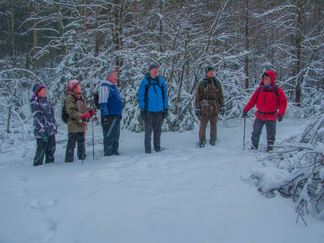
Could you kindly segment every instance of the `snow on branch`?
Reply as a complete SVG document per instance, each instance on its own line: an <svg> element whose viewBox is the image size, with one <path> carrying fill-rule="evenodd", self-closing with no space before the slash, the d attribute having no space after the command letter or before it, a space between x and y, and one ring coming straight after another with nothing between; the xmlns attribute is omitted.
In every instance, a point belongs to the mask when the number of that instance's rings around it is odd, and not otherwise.
<svg viewBox="0 0 324 243"><path fill-rule="evenodd" d="M324 108L312 120L306 127L304 131L301 135L293 136L283 142L280 149L261 159L263 167L251 171L250 180L254 182L260 192L267 197L273 197L278 194L291 199L295 202L295 209L298 215L310 214L316 218L324 220L324 131Z"/></svg>

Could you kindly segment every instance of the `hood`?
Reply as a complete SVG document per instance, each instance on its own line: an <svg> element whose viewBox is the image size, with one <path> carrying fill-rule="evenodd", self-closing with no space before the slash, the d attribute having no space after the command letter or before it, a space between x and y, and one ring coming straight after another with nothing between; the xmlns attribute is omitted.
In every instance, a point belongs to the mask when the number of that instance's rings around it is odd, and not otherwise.
<svg viewBox="0 0 324 243"><path fill-rule="evenodd" d="M267 71L262 74L262 75L266 74L269 75L272 81L272 85L275 86L275 73L271 70L269 71ZM263 85L263 81L262 82L261 80L260 85Z"/></svg>

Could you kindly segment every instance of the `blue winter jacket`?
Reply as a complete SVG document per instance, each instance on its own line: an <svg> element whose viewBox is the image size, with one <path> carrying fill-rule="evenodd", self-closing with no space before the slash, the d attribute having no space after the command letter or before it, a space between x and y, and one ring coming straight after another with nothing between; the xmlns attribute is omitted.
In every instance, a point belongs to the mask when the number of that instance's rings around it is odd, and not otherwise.
<svg viewBox="0 0 324 243"><path fill-rule="evenodd" d="M152 112L158 112L168 108L168 98L166 86L165 82L162 78L158 77L155 78L155 79L151 79L148 73L143 80L141 82L138 95L139 108L142 110L146 110ZM148 89L147 94L147 105L146 107L145 100L146 102L145 96L145 92L146 86ZM148 87L148 81L147 78L150 78L151 85ZM164 91L164 103L163 101L162 88ZM159 85L157 85L157 83L156 79L160 79L159 80Z"/></svg>
<svg viewBox="0 0 324 243"><path fill-rule="evenodd" d="M98 99L99 107L101 111L101 116L105 116L110 114L115 115L121 115L123 107L123 105L118 88L110 82L108 81L102 81L100 84L99 92L98 93L99 97Z"/></svg>

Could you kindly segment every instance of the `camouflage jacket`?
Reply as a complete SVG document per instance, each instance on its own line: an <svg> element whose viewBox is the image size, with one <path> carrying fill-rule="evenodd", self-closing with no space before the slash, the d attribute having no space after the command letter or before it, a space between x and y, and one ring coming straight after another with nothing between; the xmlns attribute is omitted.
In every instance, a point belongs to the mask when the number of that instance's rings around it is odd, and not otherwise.
<svg viewBox="0 0 324 243"><path fill-rule="evenodd" d="M218 114L223 106L224 106L224 100L222 88L220 83L215 77L211 78L205 78L199 82L196 92L195 105L195 109L200 109L202 114L203 115Z"/></svg>

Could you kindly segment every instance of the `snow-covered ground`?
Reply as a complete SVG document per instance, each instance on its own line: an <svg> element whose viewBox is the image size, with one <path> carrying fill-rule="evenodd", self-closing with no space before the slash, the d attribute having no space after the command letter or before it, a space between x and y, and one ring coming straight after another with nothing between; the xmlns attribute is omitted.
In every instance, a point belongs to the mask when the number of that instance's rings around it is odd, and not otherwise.
<svg viewBox="0 0 324 243"><path fill-rule="evenodd" d="M324 242L324 222L315 219L308 215L304 216L307 226L300 220L296 223L297 216L293 201L279 196L269 199L261 195L256 188L243 180L249 176L249 170L258 166L259 153L242 149L243 131L243 124L231 128L225 127L221 121L218 125L218 140L216 146L208 146L202 149L196 147L198 130L182 133L162 133L163 152L144 155L144 134L121 131L120 156L102 157L101 127L95 127L95 161L92 157L91 126L87 134L87 151L88 157L84 164L77 160L70 164L63 164L66 142L57 143L56 164L33 167L32 162L35 150L35 141L20 144L1 150L9 152L0 155L0 243L29 243L44 242L67 243L230 243L299 243L309 242L320 243ZM277 143L303 129L303 125L299 125L290 120L285 120L277 126ZM248 143L252 127L252 120L247 121L246 140ZM57 142L67 138L66 132L57 136ZM265 143L265 129L262 135L261 143ZM66 131L65 127L59 129Z"/></svg>

